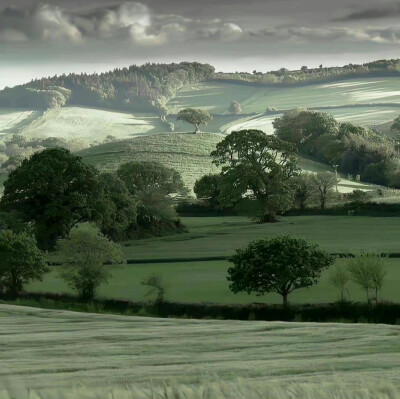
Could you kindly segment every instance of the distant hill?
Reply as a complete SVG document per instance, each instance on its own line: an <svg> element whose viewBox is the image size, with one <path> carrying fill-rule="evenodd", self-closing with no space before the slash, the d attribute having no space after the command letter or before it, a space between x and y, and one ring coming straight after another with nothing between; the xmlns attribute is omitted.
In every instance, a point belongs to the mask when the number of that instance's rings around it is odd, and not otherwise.
<svg viewBox="0 0 400 399"><path fill-rule="evenodd" d="M277 85L282 86L292 86L328 82L350 78L380 76L400 76L400 59L392 59L390 60L379 60L363 64L349 64L342 67L323 67L322 65L318 68L309 68L305 65L299 70L290 71L284 68L266 73L258 72L256 70L251 73L244 72L226 73L216 73L213 80L220 81L231 81L237 83L247 83L261 85L273 86Z"/></svg>
<svg viewBox="0 0 400 399"><path fill-rule="evenodd" d="M204 81L230 81L236 83L272 86L296 86L358 77L395 76L400 76L400 59L376 61L360 65L354 64L349 64L342 67L322 67L310 69L305 66L296 71L290 71L283 68L279 70L266 73L256 72L215 73L215 68L210 65L193 62L188 62L165 64L147 64L140 66L133 65L127 68L117 69L106 73L96 74L73 74L57 76L33 80L29 83L0 91L0 107L7 108L20 108L40 110L44 110L66 106L84 106L134 112L156 112L162 115L169 114L167 103L176 96L177 91L182 87Z"/></svg>
<svg viewBox="0 0 400 399"><path fill-rule="evenodd" d="M175 94L177 90L185 85L208 79L214 75L214 68L207 64L183 62L178 64L146 64L142 66L132 66L100 74L70 74L34 80L29 83L0 91L0 107L36 109L43 110L71 105L78 105L96 108L105 108L123 110L148 112L155 111L162 113L166 112L165 105Z"/></svg>

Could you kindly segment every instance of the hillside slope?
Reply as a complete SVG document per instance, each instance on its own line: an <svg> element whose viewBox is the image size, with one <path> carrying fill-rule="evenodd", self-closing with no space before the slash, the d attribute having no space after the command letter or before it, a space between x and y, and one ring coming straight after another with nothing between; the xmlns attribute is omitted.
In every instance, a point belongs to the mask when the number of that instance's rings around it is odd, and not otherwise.
<svg viewBox="0 0 400 399"><path fill-rule="evenodd" d="M328 324L161 319L78 313L0 305L0 343L8 349L0 352L0 386L9 390L38 389L61 389L74 386L83 386L90 390L103 387L125 386L129 384L160 386L172 380L176 383L198 384L217 380L221 382L236 381L239 377L242 384L273 383L325 383L331 379L360 388L367 380L371 383L385 381L396 385L400 384L400 330L399 326L351 324Z"/></svg>

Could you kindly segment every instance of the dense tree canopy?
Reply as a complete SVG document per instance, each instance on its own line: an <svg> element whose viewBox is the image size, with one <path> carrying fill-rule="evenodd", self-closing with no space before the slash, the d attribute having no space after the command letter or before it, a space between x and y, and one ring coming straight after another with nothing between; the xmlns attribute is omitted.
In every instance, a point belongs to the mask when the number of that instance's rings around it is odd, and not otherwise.
<svg viewBox="0 0 400 399"><path fill-rule="evenodd" d="M55 148L39 152L24 160L21 165L11 172L4 184L4 193L0 205L2 210L19 212L25 222L33 222L35 234L38 241L39 247L46 249L52 248L57 238L66 236L73 225L80 221L89 220L92 216L95 200L98 194L97 174L93 168L83 163L80 157L73 155L67 149Z"/></svg>
<svg viewBox="0 0 400 399"><path fill-rule="evenodd" d="M221 185L222 179L221 175L217 174L209 174L211 175L206 175L201 178L195 182L194 189L194 193L196 194L197 198L208 202L212 206L218 206L220 201L219 198L221 191Z"/></svg>
<svg viewBox="0 0 400 399"><path fill-rule="evenodd" d="M281 139L294 144L300 153L314 158L330 165L338 165L339 172L355 175L361 175L362 179L372 183L386 185L390 183L393 174L400 169L395 141L384 135L368 128L347 123L339 123L332 116L320 112L298 109L287 112L281 117L274 121L276 135Z"/></svg>
<svg viewBox="0 0 400 399"><path fill-rule="evenodd" d="M275 238L251 242L246 249L239 250L228 260L235 265L228 269L230 288L234 293L245 292L249 294L253 292L260 296L270 292L275 292L282 296L284 305L287 304L288 295L296 289L307 287L317 283L322 271L330 266L333 262L333 258L325 252L319 249L317 245L308 244L305 240L289 236L280 236Z"/></svg>
<svg viewBox="0 0 400 399"><path fill-rule="evenodd" d="M211 154L214 164L222 166L221 200L233 203L239 201L249 190L253 197L259 201L261 207L255 216L260 222L275 221L278 214L291 208L293 200L293 190L289 179L298 174L296 150L292 145L273 136L269 136L258 130L243 130L233 132L224 139Z"/></svg>
<svg viewBox="0 0 400 399"><path fill-rule="evenodd" d="M107 73L97 74L73 74L56 76L32 81L25 85L0 91L0 106L36 109L44 109L58 107L66 105L83 105L87 106L141 111L162 110L170 98L174 96L177 90L185 85L208 79L214 74L214 68L207 64L183 62L168 64L146 64L142 66L133 65L128 68L116 69Z"/></svg>

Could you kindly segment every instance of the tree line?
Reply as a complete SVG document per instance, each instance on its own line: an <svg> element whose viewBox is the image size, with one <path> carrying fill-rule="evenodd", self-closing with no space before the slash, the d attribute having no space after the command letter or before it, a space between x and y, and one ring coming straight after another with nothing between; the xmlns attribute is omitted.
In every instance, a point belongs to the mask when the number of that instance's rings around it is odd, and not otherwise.
<svg viewBox="0 0 400 399"><path fill-rule="evenodd" d="M309 68L305 65L299 70L293 71L283 68L265 73L254 70L253 73L245 72L239 72L231 73L219 72L214 75L214 79L222 81L227 81L267 85L275 85L290 86L328 82L334 80L362 77L375 76L398 76L400 72L400 59L391 59L389 60L379 60L362 64L349 64L342 67L324 67L321 65L317 68Z"/></svg>
<svg viewBox="0 0 400 399"><path fill-rule="evenodd" d="M156 111L162 113L168 112L166 108L167 101L175 96L177 90L185 85L208 79L214 74L214 69L211 65L194 62L181 62L183 63L162 64L150 63L140 66L133 65L127 68L117 69L106 73L96 74L86 74L88 73L63 75L33 80L27 84L5 89L0 92L0 107L44 109L62 107L66 105L78 105L134 111Z"/></svg>

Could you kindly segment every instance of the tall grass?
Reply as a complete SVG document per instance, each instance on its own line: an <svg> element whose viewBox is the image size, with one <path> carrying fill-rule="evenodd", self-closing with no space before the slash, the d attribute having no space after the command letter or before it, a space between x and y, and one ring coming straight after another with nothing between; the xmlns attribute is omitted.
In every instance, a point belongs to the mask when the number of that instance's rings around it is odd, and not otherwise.
<svg viewBox="0 0 400 399"><path fill-rule="evenodd" d="M310 383L299 383L283 385L278 383L250 383L241 381L233 382L213 382L197 385L189 385L167 384L160 386L145 387L133 386L122 388L97 388L93 389L83 387L72 389L62 389L36 390L21 389L0 391L0 399L78 399L213 399L396 399L400 398L400 391L397 386L384 382L373 383L362 380L352 384L341 381L320 384Z"/></svg>

